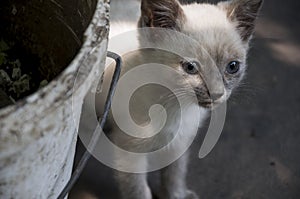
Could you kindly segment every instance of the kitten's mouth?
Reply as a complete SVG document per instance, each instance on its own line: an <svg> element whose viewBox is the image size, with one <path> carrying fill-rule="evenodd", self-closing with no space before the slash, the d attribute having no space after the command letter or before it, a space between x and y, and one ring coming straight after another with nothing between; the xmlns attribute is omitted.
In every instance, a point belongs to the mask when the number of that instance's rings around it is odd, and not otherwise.
<svg viewBox="0 0 300 199"><path fill-rule="evenodd" d="M220 104L224 103L227 99L227 95L225 90L224 92L219 94L215 94L211 96L210 95L210 94L203 95L203 93L202 93L197 90L195 92L197 97L198 105L206 109L213 109L217 108Z"/></svg>
<svg viewBox="0 0 300 199"><path fill-rule="evenodd" d="M210 99L208 100L198 100L198 102L199 106L200 106L207 109L213 109L217 107L223 102L222 100L218 100L214 101Z"/></svg>
<svg viewBox="0 0 300 199"><path fill-rule="evenodd" d="M211 101L213 100L207 101L200 101L199 99L198 104L202 107L208 109L213 109L211 108L215 107L213 102Z"/></svg>

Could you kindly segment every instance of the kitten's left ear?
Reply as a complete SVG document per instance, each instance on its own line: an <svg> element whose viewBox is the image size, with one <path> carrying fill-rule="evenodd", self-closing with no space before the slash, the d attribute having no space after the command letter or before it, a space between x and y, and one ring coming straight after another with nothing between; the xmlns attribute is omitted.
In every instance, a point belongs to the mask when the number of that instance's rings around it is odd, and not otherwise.
<svg viewBox="0 0 300 199"><path fill-rule="evenodd" d="M255 24L256 19L261 8L263 1L264 0L231 0L227 2L222 2L217 5L221 6L224 9L226 9L227 15L230 20L237 23L236 27L240 34L242 39L244 42L248 42L250 40L254 30Z"/></svg>
<svg viewBox="0 0 300 199"><path fill-rule="evenodd" d="M180 30L184 20L184 13L179 2L176 0L142 0L141 3L141 16L139 22L139 27L154 27L167 28L176 30Z"/></svg>

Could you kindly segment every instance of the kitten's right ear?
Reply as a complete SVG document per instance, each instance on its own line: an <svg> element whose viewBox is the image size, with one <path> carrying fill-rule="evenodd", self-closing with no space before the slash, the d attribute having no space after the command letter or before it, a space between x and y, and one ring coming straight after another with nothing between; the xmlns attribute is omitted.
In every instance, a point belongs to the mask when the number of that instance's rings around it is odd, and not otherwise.
<svg viewBox="0 0 300 199"><path fill-rule="evenodd" d="M139 22L139 27L154 27L167 28L176 30L180 30L185 18L184 13L179 2L176 0L142 0L141 3L141 16Z"/></svg>
<svg viewBox="0 0 300 199"><path fill-rule="evenodd" d="M244 42L248 42L250 39L253 33L256 19L261 8L263 1L264 0L230 0L226 2L220 2L218 5L222 7L222 8L226 10L228 18L232 21L237 23L236 26L240 34L242 39Z"/></svg>

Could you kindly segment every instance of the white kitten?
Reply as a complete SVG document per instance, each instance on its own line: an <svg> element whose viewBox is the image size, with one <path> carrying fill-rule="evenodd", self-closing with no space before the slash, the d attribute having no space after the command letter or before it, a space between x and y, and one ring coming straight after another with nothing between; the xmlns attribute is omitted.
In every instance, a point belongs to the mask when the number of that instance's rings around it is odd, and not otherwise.
<svg viewBox="0 0 300 199"><path fill-rule="evenodd" d="M168 149L175 153L183 150L185 145L193 139L194 133L204 120L209 112L209 108L218 105L228 99L233 89L238 86L245 73L246 67L246 59L249 41L252 35L257 14L262 4L262 0L233 0L215 5L201 4L182 5L176 0L142 0L141 6L139 1L130 0L126 1L112 0L111 9L111 25L110 38L138 27L162 28L177 31L201 44L201 47L185 41L178 36L169 34L157 36L154 32L149 34L147 39L139 40L139 45L152 45L153 48L138 50L122 55L123 63L122 76L130 70L145 63L157 63L169 66L177 73L178 77L159 70L151 75L162 77L169 84L176 88L173 92L165 88L157 86L145 86L133 95L129 104L130 116L140 126L149 126L155 128L160 125L161 120L152 121L164 114L162 110L149 117L148 112L152 104L160 104L164 107L167 118L163 127L159 133L151 137L151 127L137 133L142 136L151 138L138 138L125 134L117 124L115 118L111 115L108 128L110 137L116 145L126 150L138 153L158 150L170 142L175 136L179 136L182 143L170 145ZM197 198L196 194L186 188L185 181L187 159L184 155L172 164L161 170L161 191L158 196L162 199L178 199ZM151 199L152 195L146 179L146 174L134 174L122 172L116 172L116 176L123 199ZM149 167L146 158L134 161L115 153L115 162L119 168L131 166L136 168ZM100 116L108 87L111 73L108 67L104 77L103 92L96 97L96 107ZM186 60L175 53L159 50L160 46L189 56ZM116 96L126 95L127 90L117 91ZM130 118L120 116L119 119L126 123ZM122 110L122 104L118 104L116 109ZM154 68L158 65L152 64L149 68ZM221 88L218 81L223 81ZM179 107L178 100L183 102ZM139 30L139 34L143 34L143 30ZM218 71L212 69L214 65ZM184 125L178 125L182 121Z"/></svg>

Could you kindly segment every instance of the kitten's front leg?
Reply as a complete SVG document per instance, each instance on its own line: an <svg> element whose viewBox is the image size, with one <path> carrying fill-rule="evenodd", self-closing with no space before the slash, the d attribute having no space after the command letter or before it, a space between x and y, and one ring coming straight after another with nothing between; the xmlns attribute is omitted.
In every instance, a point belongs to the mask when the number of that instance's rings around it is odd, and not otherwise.
<svg viewBox="0 0 300 199"><path fill-rule="evenodd" d="M161 187L160 196L159 194L160 199L198 199L198 196L192 191L187 189L186 182L187 165L188 161L188 152L185 153L185 154L173 163L165 168L164 167L161 171Z"/></svg>
<svg viewBox="0 0 300 199"><path fill-rule="evenodd" d="M147 168L147 159L142 157L138 158L133 158L129 155L127 158L126 154L115 152L114 155L116 167L119 170L115 170L115 178L118 184L119 189L121 194L121 199L152 199L152 195L149 187L147 181L147 174L143 173L131 173L121 172L127 170L131 171L146 170L143 168ZM111 139L112 138L115 144L120 147L125 149L129 149L133 150L140 145L138 141L130 140L123 134L118 131L113 131Z"/></svg>
<svg viewBox="0 0 300 199"><path fill-rule="evenodd" d="M139 174L127 173L116 171L116 176L121 194L121 198L124 199L152 199L152 195L149 187L147 183L147 178L146 174Z"/></svg>

